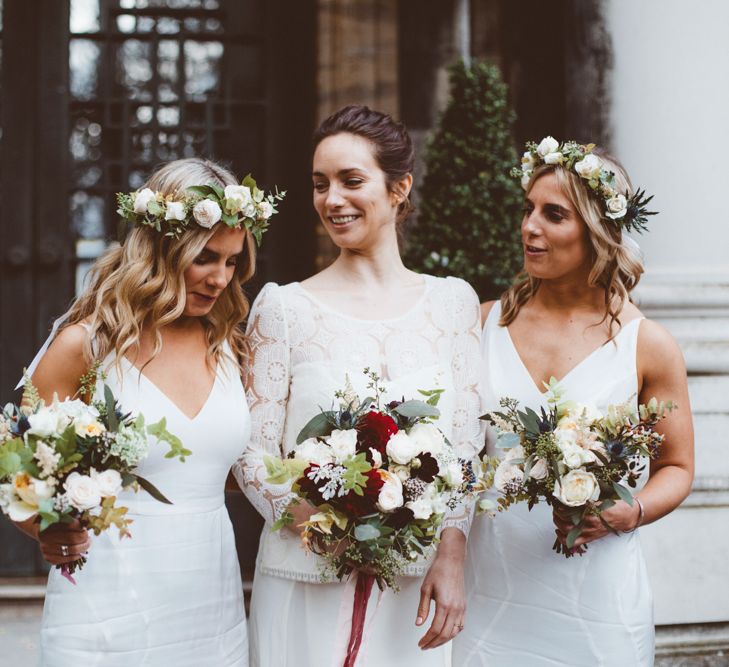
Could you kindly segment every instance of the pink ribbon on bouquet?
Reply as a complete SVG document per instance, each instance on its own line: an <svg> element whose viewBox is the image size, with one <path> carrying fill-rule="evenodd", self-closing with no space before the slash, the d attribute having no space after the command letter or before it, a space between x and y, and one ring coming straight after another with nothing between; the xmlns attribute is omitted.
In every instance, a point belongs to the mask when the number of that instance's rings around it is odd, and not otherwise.
<svg viewBox="0 0 729 667"><path fill-rule="evenodd" d="M368 632L365 631L368 603L375 580L375 576L357 572L348 580L343 592L336 635L337 653L339 657L334 663L343 667L356 667L359 658L363 658L366 650L366 639ZM367 630L371 629L376 612L379 608L383 591L379 591L376 607L370 618Z"/></svg>

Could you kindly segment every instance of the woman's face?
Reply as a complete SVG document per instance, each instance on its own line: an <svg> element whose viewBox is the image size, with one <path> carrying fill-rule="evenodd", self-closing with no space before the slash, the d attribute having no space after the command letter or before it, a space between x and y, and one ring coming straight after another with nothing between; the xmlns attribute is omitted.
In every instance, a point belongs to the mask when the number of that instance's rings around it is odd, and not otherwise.
<svg viewBox="0 0 729 667"><path fill-rule="evenodd" d="M208 314L223 291L233 278L237 262L243 260L242 256L246 235L245 229L232 229L220 223L218 229L208 241L202 250L184 272L186 299L183 315L190 317L200 317Z"/></svg>
<svg viewBox="0 0 729 667"><path fill-rule="evenodd" d="M402 196L388 190L385 174L377 163L370 142L362 137L348 133L341 133L322 140L316 148L313 159L313 204L325 228L336 245L341 248L364 249L373 245L379 238L385 228L395 229L398 202L402 201ZM411 180L408 175L403 184L408 189L402 190L407 194Z"/></svg>
<svg viewBox="0 0 729 667"><path fill-rule="evenodd" d="M525 199L524 214L521 227L525 270L531 277L548 280L570 277L580 273L589 273L592 259L592 253L586 225L562 190L554 173L547 173L536 180Z"/></svg>

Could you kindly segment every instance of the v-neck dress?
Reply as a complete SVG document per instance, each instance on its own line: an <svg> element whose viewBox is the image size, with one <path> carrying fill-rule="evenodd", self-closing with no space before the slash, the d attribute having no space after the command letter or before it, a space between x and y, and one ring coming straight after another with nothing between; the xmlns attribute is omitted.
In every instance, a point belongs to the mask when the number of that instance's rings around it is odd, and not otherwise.
<svg viewBox="0 0 729 667"><path fill-rule="evenodd" d="M492 517L476 517L469 537L466 586L469 596L465 628L454 642L454 665L461 667L589 667L646 667L653 665L654 633L651 590L637 532L607 536L591 543L585 555L566 558L552 550L555 534L551 508L543 503L530 510L522 503ZM627 323L613 339L586 357L560 381L568 399L592 403L604 410L608 405L637 399L636 350L640 319ZM500 304L496 303L489 314L482 337L482 387L486 409L498 409L500 397L509 396L532 408L547 407L546 399L522 362L506 327L499 326Z"/></svg>
<svg viewBox="0 0 729 667"><path fill-rule="evenodd" d="M245 667L248 663L248 645L241 581L233 533L224 501L224 487L228 471L246 445L250 434L250 419L240 376L226 345L211 392L194 419L183 413L163 392L126 360L121 360L121 375L109 358L105 363L107 382L125 411L142 412L149 424L166 417L168 427L192 453L184 463L164 457L166 445L155 445L137 470L173 502L172 506L160 503L145 492L122 492L117 503L129 507L131 539L120 540L114 528L93 539L86 566L75 575L76 587L52 569L48 581L41 635L42 664L46 667L142 667L202 667Z"/></svg>

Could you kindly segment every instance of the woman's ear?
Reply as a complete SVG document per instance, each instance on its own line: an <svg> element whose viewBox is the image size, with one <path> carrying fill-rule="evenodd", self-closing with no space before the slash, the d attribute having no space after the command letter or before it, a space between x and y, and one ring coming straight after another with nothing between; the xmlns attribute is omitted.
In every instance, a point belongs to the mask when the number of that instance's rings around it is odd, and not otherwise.
<svg viewBox="0 0 729 667"><path fill-rule="evenodd" d="M413 180L412 174L408 173L401 179L394 184L391 191L395 204L399 205L406 200L412 188Z"/></svg>

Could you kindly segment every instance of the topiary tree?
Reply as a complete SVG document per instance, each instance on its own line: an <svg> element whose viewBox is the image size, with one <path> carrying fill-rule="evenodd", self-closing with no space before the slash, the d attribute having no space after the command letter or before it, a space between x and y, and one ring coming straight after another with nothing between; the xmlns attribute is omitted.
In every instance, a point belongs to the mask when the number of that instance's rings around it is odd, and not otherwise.
<svg viewBox="0 0 729 667"><path fill-rule="evenodd" d="M469 282L483 300L497 297L521 268L520 213L523 201L521 186L508 172L519 163L511 132L515 117L507 102L507 88L497 67L483 63L468 67L459 61L450 68L451 97L426 148L426 175L421 188L418 220L407 233L406 263L416 270L443 276L455 275Z"/></svg>

